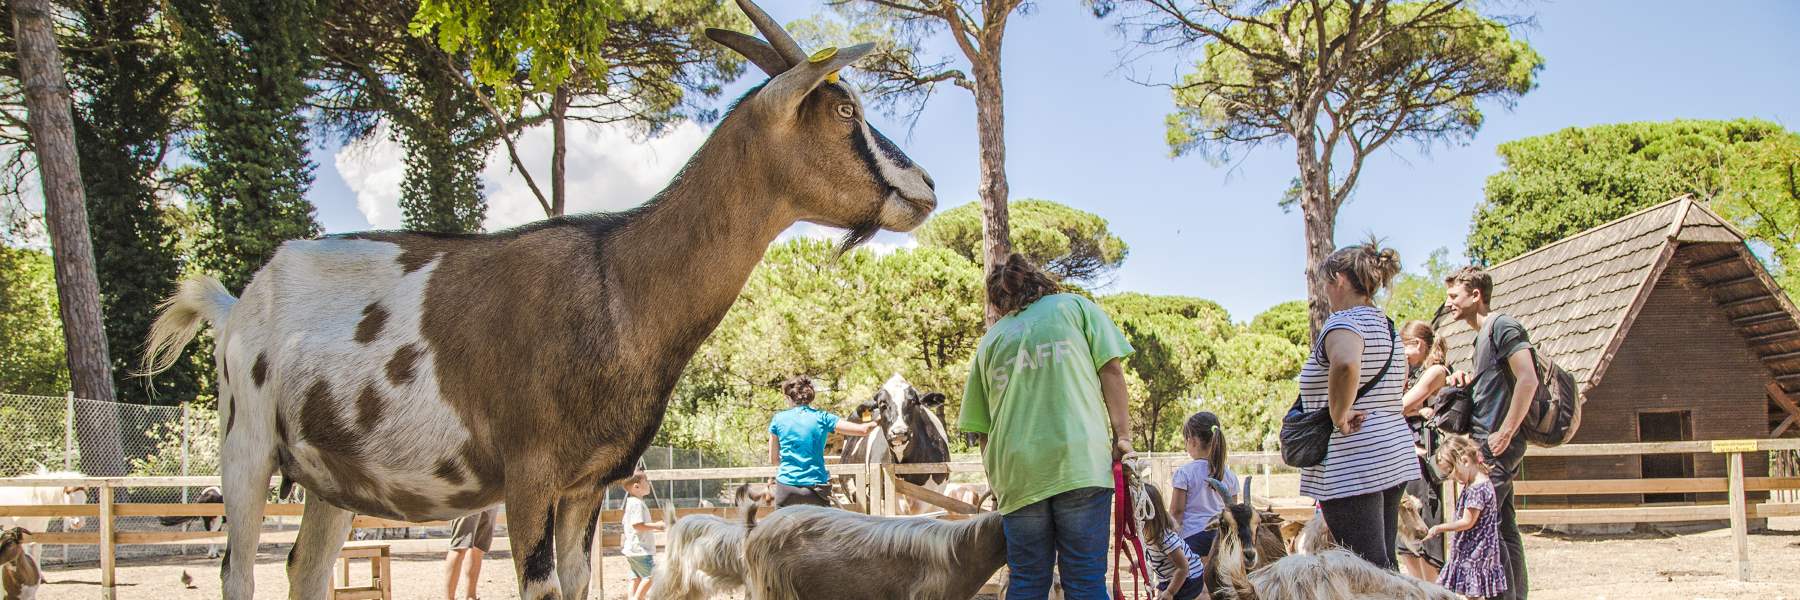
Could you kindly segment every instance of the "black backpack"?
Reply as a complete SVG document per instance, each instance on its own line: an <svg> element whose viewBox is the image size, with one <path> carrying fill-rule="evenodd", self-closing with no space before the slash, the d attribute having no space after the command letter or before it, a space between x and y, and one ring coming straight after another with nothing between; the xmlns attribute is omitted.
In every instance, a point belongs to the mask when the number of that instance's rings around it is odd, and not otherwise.
<svg viewBox="0 0 1800 600"><path fill-rule="evenodd" d="M1532 361L1539 377L1536 393L1519 433L1529 444L1541 447L1556 447L1568 442L1577 434L1581 423L1582 406L1585 402L1572 375L1548 358L1540 354L1535 347L1531 349ZM1501 362L1490 327L1487 337L1494 368L1502 368Z"/></svg>

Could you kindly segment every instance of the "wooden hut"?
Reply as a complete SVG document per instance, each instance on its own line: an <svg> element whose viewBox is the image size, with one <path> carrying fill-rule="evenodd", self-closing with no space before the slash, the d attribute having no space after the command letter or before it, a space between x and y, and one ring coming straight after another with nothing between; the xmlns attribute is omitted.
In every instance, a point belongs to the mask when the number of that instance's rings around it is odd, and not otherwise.
<svg viewBox="0 0 1800 600"><path fill-rule="evenodd" d="M1760 438L1800 435L1800 411L1791 398L1800 398L1800 312L1753 255L1742 233L1701 203L1682 198L1649 208L1493 266L1493 310L1511 315L1527 327L1535 347L1574 375L1586 399L1583 424L1573 443L1605 443ZM1527 456L1524 479L1586 479L1726 476L1722 455L1664 455L1579 458L1534 458ZM1529 504L1619 504L1713 501L1723 494L1633 494L1620 496L1534 497ZM1453 369L1469 370L1476 334L1466 325L1443 316L1438 324L1449 345ZM1752 460L1745 475L1767 476L1769 464Z"/></svg>

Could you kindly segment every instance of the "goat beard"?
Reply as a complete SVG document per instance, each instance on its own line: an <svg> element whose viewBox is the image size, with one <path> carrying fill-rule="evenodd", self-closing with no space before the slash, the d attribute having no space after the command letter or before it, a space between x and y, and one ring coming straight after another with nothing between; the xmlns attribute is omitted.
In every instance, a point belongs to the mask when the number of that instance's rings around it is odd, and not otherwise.
<svg viewBox="0 0 1800 600"><path fill-rule="evenodd" d="M841 241L837 249L837 255L841 256L871 240L882 228L881 213L886 202L885 197L852 226Z"/></svg>

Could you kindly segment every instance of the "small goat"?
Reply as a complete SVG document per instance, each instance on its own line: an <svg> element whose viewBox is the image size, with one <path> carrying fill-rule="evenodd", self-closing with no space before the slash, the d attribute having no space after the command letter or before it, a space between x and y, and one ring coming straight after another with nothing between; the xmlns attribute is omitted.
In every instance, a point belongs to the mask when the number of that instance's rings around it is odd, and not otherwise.
<svg viewBox="0 0 1800 600"><path fill-rule="evenodd" d="M1258 598L1272 600L1460 600L1460 596L1436 584L1408 577L1380 568L1343 549L1329 549L1317 554L1289 556L1249 574L1247 578L1254 591L1238 589L1236 597L1248 600Z"/></svg>
<svg viewBox="0 0 1800 600"><path fill-rule="evenodd" d="M1377 599L1458 600L1458 596L1439 586L1382 569L1340 549L1328 548L1312 554L1273 556L1269 550L1252 546L1252 539L1246 532L1253 529L1258 531L1256 546L1261 546L1264 529L1259 527L1261 518L1246 501L1228 505L1209 526L1218 531L1207 563L1206 582L1214 600L1372 600ZM1312 522L1322 523L1324 519L1315 517Z"/></svg>
<svg viewBox="0 0 1800 600"><path fill-rule="evenodd" d="M750 530L744 544L747 586L751 600L835 600L844 598L910 600L959 600L972 598L1007 560L1000 513L988 512L960 521L919 518L874 517L837 509L811 506L793 506L781 509Z"/></svg>
<svg viewBox="0 0 1800 600"><path fill-rule="evenodd" d="M648 597L653 600L701 600L740 589L745 585L745 565L743 549L747 526L754 523L755 505L744 505L745 524L732 523L712 515L696 515L680 519L669 531L665 556L658 562Z"/></svg>
<svg viewBox="0 0 1800 600"><path fill-rule="evenodd" d="M4 600L34 600L40 584L46 582L35 560L25 550L24 545L30 542L30 532L19 526L0 533L0 586L4 592Z"/></svg>
<svg viewBox="0 0 1800 600"><path fill-rule="evenodd" d="M1287 541L1288 554L1303 555L1318 554L1326 550L1339 547L1327 524L1321 516L1317 515L1305 523L1293 522L1283 526L1282 535ZM1419 549L1428 530L1422 515L1422 501L1415 496L1406 495L1402 498L1398 519L1398 541L1400 545L1415 551Z"/></svg>
<svg viewBox="0 0 1800 600"><path fill-rule="evenodd" d="M1429 528L1425 523L1422 513L1422 501L1415 496L1408 494L1402 498L1398 515L1398 544L1410 551L1416 553L1422 553L1422 544Z"/></svg>
<svg viewBox="0 0 1800 600"><path fill-rule="evenodd" d="M991 510L983 506L995 498L990 486L984 483L949 483L944 485L943 495L960 501L980 509Z"/></svg>

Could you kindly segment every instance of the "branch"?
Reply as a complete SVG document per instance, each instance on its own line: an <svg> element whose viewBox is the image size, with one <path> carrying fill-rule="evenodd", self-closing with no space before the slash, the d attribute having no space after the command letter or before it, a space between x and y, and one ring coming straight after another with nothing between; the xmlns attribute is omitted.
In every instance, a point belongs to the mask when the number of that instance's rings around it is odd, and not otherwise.
<svg viewBox="0 0 1800 600"><path fill-rule="evenodd" d="M483 107L500 127L500 138L507 149L510 161L520 174L547 216L556 216L549 201L538 186L520 157L515 141L504 117L491 100L481 89L479 85L461 75L445 52L434 53L443 60L445 68L455 75L456 79L463 82L476 97Z"/></svg>

